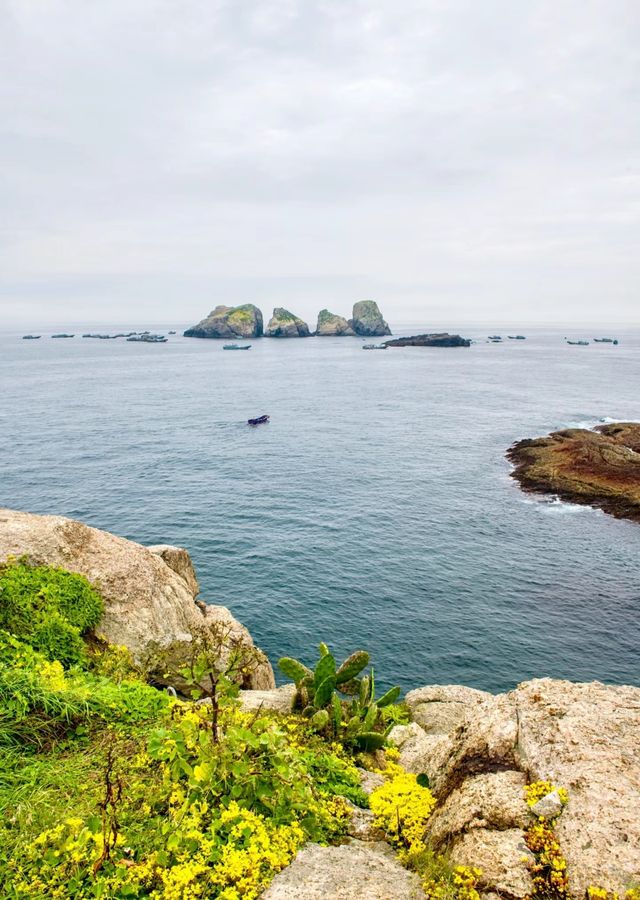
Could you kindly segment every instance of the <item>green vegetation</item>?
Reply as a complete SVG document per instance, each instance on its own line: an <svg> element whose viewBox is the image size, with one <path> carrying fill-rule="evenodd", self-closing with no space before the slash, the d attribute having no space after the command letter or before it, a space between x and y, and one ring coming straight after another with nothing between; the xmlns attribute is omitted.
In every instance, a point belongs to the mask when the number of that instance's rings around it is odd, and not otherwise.
<svg viewBox="0 0 640 900"><path fill-rule="evenodd" d="M384 708L396 702L400 694L400 688L394 686L376 701L373 669L363 677L358 677L369 663L369 655L364 651L357 651L350 656L338 667L326 644L319 644L320 656L313 671L297 660L287 657L280 658L279 665L284 674L296 683L296 705L318 733L341 741L346 746L362 751L374 751L386 746L386 737L394 723L385 726L382 714ZM341 698L340 694L352 698L348 701Z"/></svg>
<svg viewBox="0 0 640 900"><path fill-rule="evenodd" d="M103 601L85 577L48 566L31 566L24 560L12 560L0 566L0 628L15 635L51 660L58 660L65 666L87 663L87 654L83 636L98 623L103 613Z"/></svg>

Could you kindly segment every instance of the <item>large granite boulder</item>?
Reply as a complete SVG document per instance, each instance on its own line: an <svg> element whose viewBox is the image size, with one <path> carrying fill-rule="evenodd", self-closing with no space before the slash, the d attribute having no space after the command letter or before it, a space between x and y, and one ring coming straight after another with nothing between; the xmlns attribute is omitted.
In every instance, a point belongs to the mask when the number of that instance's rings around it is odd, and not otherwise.
<svg viewBox="0 0 640 900"><path fill-rule="evenodd" d="M219 305L202 321L184 332L184 337L213 338L255 338L263 335L263 319L261 311L254 304L245 304L234 307Z"/></svg>
<svg viewBox="0 0 640 900"><path fill-rule="evenodd" d="M387 323L383 318L376 301L359 301L354 304L352 316L350 323L353 329L357 335L366 336L376 336L389 335L392 333Z"/></svg>
<svg viewBox="0 0 640 900"><path fill-rule="evenodd" d="M316 334L319 336L355 336L355 333L350 323L344 318L325 309L322 309L318 316Z"/></svg>
<svg viewBox="0 0 640 900"><path fill-rule="evenodd" d="M293 337L306 337L310 336L308 324L291 312L283 308L274 308L273 315L268 324L265 332L265 336L272 337L286 338Z"/></svg>
<svg viewBox="0 0 640 900"><path fill-rule="evenodd" d="M189 555L185 550L164 545L150 549L139 544L61 516L42 516L0 508L0 561L25 556L34 564L47 564L85 575L99 591L105 601L105 613L96 630L98 636L110 643L127 646L135 660L154 682L182 687L178 676L167 675L189 660L193 639L199 635L224 633L228 646L236 642L253 649L253 641L247 629L239 623L225 607L196 603L197 581ZM265 690L275 686L272 668L265 656L255 648L256 664L243 687Z"/></svg>
<svg viewBox="0 0 640 900"><path fill-rule="evenodd" d="M342 845L325 847L311 843L304 846L298 853L291 865L280 872L262 895L263 900L414 900L425 897L419 877L402 867L389 845L384 842L366 842L352 839Z"/></svg>
<svg viewBox="0 0 640 900"><path fill-rule="evenodd" d="M570 798L554 829L568 864L571 897L583 898L588 885L597 885L623 896L626 889L640 880L640 688L542 679L523 683L509 693L493 696L474 691L466 695L457 688L426 688L411 692L407 699L424 729L422 737L416 732L417 723L394 729L390 736L400 745L401 760L411 771L426 773L439 803L430 820L428 837L435 849L448 850L453 863L478 865L483 871L481 889L514 898L527 896L531 890L527 851L522 838L529 814L522 791L526 784L543 779L567 790Z"/></svg>

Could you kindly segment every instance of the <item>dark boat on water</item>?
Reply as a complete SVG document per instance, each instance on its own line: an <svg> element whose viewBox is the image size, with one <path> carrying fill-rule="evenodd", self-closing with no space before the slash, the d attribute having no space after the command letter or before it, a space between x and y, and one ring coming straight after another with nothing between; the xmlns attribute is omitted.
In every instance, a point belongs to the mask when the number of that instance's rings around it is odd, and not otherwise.
<svg viewBox="0 0 640 900"><path fill-rule="evenodd" d="M269 415L263 415L256 418L247 419L250 426L255 426L263 424L267 424L269 421Z"/></svg>
<svg viewBox="0 0 640 900"><path fill-rule="evenodd" d="M22 339L25 340L36 340L41 338L41 335L34 335L28 334L30 335L24 335Z"/></svg>

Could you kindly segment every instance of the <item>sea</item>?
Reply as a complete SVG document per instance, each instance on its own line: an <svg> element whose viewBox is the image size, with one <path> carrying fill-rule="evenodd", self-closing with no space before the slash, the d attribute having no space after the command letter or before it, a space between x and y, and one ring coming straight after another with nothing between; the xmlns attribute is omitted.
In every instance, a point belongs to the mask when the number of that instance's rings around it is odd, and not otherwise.
<svg viewBox="0 0 640 900"><path fill-rule="evenodd" d="M145 544L167 543L187 547L196 568L204 601L229 607L275 664L285 654L313 663L319 641L327 642L339 658L358 648L369 650L380 686L460 683L492 691L508 690L527 678L544 677L640 685L640 526L586 507L521 492L504 453L513 442L564 428L640 418L640 330L621 327L517 327L527 340L507 340L504 325L449 328L475 340L470 348L411 348L363 352L361 338L257 339L248 352L224 352L221 341L182 338L186 324L148 323L105 330L177 330L164 345L84 339L79 334L101 328L77 324L75 339L23 341L18 331L0 333L0 505L38 513L62 514ZM563 338L590 340L600 334L619 338L619 345L569 346ZM394 327L396 335L436 330L431 325ZM268 425L251 428L246 419L270 414ZM502 343L486 342L495 332L506 337Z"/></svg>

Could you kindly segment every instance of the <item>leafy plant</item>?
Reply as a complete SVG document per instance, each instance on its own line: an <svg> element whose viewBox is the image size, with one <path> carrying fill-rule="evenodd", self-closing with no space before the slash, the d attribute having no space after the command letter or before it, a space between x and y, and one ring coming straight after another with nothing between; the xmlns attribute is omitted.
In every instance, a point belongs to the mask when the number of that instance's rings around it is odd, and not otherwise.
<svg viewBox="0 0 640 900"><path fill-rule="evenodd" d="M296 706L318 732L337 739L346 745L362 751L373 751L385 746L387 733L393 725L383 728L382 709L394 703L400 697L400 687L393 687L376 700L373 668L366 676L358 677L369 664L369 654L365 651L355 651L338 667L335 659L326 644L320 643L319 648L319 658L313 670L296 659L284 657L279 660L279 666L283 673L296 683Z"/></svg>
<svg viewBox="0 0 640 900"><path fill-rule="evenodd" d="M83 638L99 621L104 611L104 603L99 594L84 576L49 566L31 566L26 559L12 560L0 565L0 628L12 633L42 653L50 660L58 660L66 667L87 663L86 649Z"/></svg>

